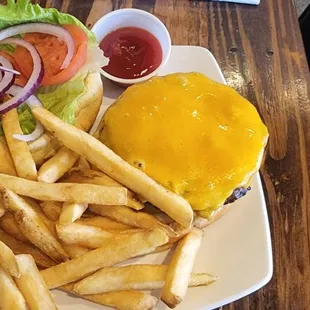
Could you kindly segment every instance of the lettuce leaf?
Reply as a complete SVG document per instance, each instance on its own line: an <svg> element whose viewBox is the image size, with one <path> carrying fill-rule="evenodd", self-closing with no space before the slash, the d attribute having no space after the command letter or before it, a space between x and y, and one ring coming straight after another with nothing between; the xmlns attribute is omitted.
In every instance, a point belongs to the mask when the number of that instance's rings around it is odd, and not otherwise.
<svg viewBox="0 0 310 310"><path fill-rule="evenodd" d="M29 0L7 0L7 5L3 6L2 4L0 7L0 29L2 29L13 25L30 22L43 22L55 24L74 24L80 27L84 30L88 37L91 42L95 43L96 41L95 35L82 23L78 19L71 15L64 13L60 13L57 9L53 8L42 8L37 4L31 4Z"/></svg>
<svg viewBox="0 0 310 310"><path fill-rule="evenodd" d="M45 108L60 118L73 125L75 121L75 110L78 100L84 93L86 89L85 88L84 80L85 76L80 76L79 78L71 80L59 86L55 90L51 92L38 94L38 97L42 102Z"/></svg>
<svg viewBox="0 0 310 310"><path fill-rule="evenodd" d="M31 110L27 105L22 105L18 108L18 112L20 124L21 128L25 135L26 134L30 134L35 128L35 121L32 115Z"/></svg>
<svg viewBox="0 0 310 310"><path fill-rule="evenodd" d="M64 13L60 13L57 9L51 8L42 8L36 4L31 4L29 0L8 0L6 5L0 5L0 30L13 25L30 22L43 22L55 24L75 24L82 28L88 36L88 54L86 63L77 75L67 82L58 86L50 87L40 87L40 89L36 94L42 102L44 107L68 123L75 124L75 109L79 98L87 91L84 82L84 80L88 72L97 70L101 67L102 60L99 53L99 59L95 51L99 49L96 39L94 34L89 30L75 17ZM27 105L23 105L18 108L20 124L22 129L25 134L31 133L35 127L35 122L30 110ZM14 51L14 47L7 45L2 45L0 48L12 53ZM3 133L0 122L0 135L4 134ZM96 54L96 58L92 56Z"/></svg>

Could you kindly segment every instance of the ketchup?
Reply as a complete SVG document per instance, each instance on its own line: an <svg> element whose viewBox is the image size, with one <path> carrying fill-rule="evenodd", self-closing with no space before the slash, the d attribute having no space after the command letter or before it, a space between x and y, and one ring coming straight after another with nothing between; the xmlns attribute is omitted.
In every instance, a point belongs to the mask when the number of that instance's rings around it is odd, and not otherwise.
<svg viewBox="0 0 310 310"><path fill-rule="evenodd" d="M110 59L109 64L102 69L108 73L116 77L130 79L140 78L149 74L158 68L162 60L162 49L160 43L154 35L143 29L135 27L124 27L115 30L105 36L100 44L100 48L104 51L104 55Z"/></svg>

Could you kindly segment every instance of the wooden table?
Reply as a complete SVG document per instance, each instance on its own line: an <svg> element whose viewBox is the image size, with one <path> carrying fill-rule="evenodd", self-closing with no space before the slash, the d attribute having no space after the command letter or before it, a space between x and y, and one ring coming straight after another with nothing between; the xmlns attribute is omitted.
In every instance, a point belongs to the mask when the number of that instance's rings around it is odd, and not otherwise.
<svg viewBox="0 0 310 310"><path fill-rule="evenodd" d="M103 0L45 0L35 2L48 7L55 7L76 16L90 27L105 13L118 8L134 7L146 10L158 16L168 27L174 44L200 45L210 49L218 61L229 84L254 103L265 120L270 132L270 139L265 163L261 170L263 178L271 228L274 258L274 274L270 283L256 293L222 308L225 309L245 309L297 310L310 309L310 198L309 177L310 155L310 130L309 73L303 47L296 13L291 0L262 0L259 7L243 5L181 0L117 0L113 1Z"/></svg>

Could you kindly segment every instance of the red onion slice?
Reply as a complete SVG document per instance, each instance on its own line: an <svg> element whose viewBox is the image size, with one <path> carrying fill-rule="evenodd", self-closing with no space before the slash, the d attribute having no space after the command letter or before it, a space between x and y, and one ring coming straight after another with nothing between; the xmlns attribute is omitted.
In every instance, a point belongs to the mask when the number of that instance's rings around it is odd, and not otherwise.
<svg viewBox="0 0 310 310"><path fill-rule="evenodd" d="M28 24L23 24L12 26L0 31L0 41L13 36L23 34L36 32L37 33L42 33L52 35L65 42L67 46L67 54L60 69L63 69L67 67L72 59L74 55L75 50L74 41L71 35L68 31L61 27L56 25L44 23L26 23ZM0 42L1 45L6 43Z"/></svg>
<svg viewBox="0 0 310 310"><path fill-rule="evenodd" d="M18 140L26 142L29 142L34 141L40 137L44 133L44 129L40 122L39 123L36 119L36 126L33 132L29 134L25 135L19 134L14 134L13 137ZM31 97L27 99L29 100Z"/></svg>
<svg viewBox="0 0 310 310"><path fill-rule="evenodd" d="M0 96L3 96L6 91L11 87L14 82L14 74L6 71L7 72L0 72L4 74L2 76L1 74L0 89ZM7 68L12 69L13 71L13 67L10 61L4 57L2 56L0 56L0 63Z"/></svg>
<svg viewBox="0 0 310 310"><path fill-rule="evenodd" d="M10 110L17 107L28 99L35 91L39 86L43 78L44 71L41 58L35 47L26 41L21 39L13 38L2 40L1 43L6 44L13 44L20 45L26 48L30 53L32 57L33 61L33 71L27 83L24 88L23 88L12 98L0 105L0 114L4 114Z"/></svg>
<svg viewBox="0 0 310 310"><path fill-rule="evenodd" d="M44 133L44 129L40 122L39 123L36 119L36 126L33 132L29 134L25 135L15 134L13 136L14 138L25 142L29 142L33 141L37 139ZM41 102L36 96L32 95L27 99L26 103L31 109L34 107L41 107L43 106ZM6 92L11 95L16 96L23 88L19 86L15 85L11 85L13 86Z"/></svg>
<svg viewBox="0 0 310 310"><path fill-rule="evenodd" d="M16 70L8 68L9 67L0 66L0 71L8 72L12 73L16 75L20 75L20 72L16 71Z"/></svg>
<svg viewBox="0 0 310 310"><path fill-rule="evenodd" d="M31 109L35 107L43 107L43 105L39 98L34 95L32 95L26 100L27 104ZM23 87L13 84L7 92L9 95L16 96L23 90Z"/></svg>

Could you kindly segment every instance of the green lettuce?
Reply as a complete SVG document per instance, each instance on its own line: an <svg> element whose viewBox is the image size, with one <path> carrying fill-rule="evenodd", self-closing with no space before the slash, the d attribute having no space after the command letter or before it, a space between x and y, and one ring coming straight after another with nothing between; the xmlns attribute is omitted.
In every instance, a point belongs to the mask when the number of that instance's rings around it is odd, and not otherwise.
<svg viewBox="0 0 310 310"><path fill-rule="evenodd" d="M22 105L17 108L18 112L19 120L21 128L24 134L30 134L35 128L35 121L32 115L30 108L26 105ZM1 121L0 123L0 136L4 135L4 133L2 128Z"/></svg>
<svg viewBox="0 0 310 310"><path fill-rule="evenodd" d="M69 123L74 124L75 118L75 110L78 100L84 93L85 90L84 79L85 76L77 79L71 80L57 87L53 92L47 93L38 94L38 98L43 102L44 107L60 118L64 120Z"/></svg>
<svg viewBox="0 0 310 310"><path fill-rule="evenodd" d="M96 42L95 35L82 23L78 19L71 15L64 13L60 13L57 9L53 8L42 8L37 4L31 4L29 0L8 0L6 6L0 5L0 29L6 28L13 25L30 22L43 22L55 24L74 24L80 27L84 30L88 37L91 42Z"/></svg>
<svg viewBox="0 0 310 310"><path fill-rule="evenodd" d="M89 30L75 17L64 13L60 13L57 9L51 8L41 8L39 5L31 4L29 0L8 0L6 5L0 5L0 30L10 26L30 22L43 22L55 24L75 24L82 28L88 36L88 50L98 46L95 35ZM44 107L68 123L75 124L75 110L78 100L86 91L84 80L88 71L89 64L85 64L84 68L75 76L67 82L55 87L40 87L40 91L36 94L42 102ZM26 134L31 133L35 127L35 122L30 110L25 104L18 108L19 118L22 130ZM7 45L2 45L0 48L10 53L14 52L14 47ZM4 134L0 123L0 135ZM88 56L87 62L90 61Z"/></svg>

